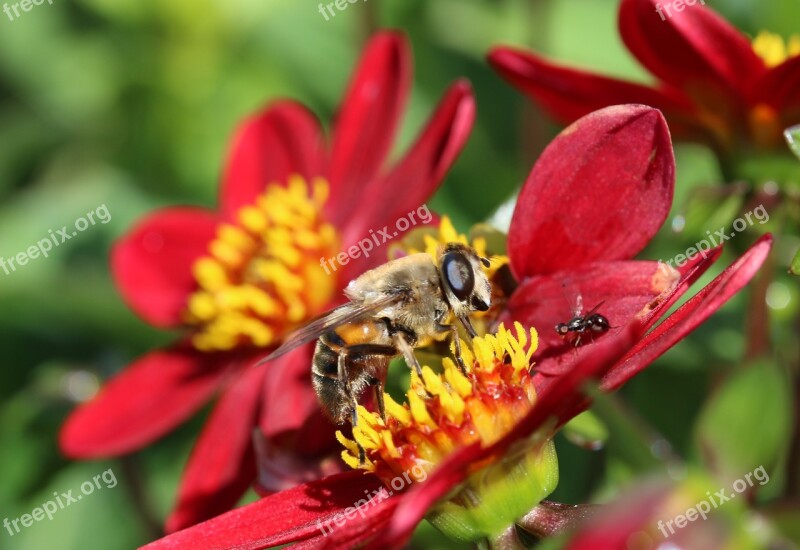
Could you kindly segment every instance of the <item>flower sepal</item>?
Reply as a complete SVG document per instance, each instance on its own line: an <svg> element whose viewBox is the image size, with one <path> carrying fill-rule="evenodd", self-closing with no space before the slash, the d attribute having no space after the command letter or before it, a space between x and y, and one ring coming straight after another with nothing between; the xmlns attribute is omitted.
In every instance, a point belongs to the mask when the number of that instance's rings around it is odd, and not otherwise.
<svg viewBox="0 0 800 550"><path fill-rule="evenodd" d="M557 486L559 474L557 457L553 440L545 440L532 449L527 444L525 454L514 453L500 461L473 474L449 500L436 506L425 518L451 539L470 541L492 538L502 532L546 498Z"/></svg>

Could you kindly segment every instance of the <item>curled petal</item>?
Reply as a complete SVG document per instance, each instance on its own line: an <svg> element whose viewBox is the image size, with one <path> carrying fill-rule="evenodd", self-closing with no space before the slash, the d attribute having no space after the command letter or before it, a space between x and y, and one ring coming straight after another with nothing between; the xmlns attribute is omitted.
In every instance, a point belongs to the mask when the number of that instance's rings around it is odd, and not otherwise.
<svg viewBox="0 0 800 550"><path fill-rule="evenodd" d="M452 85L412 147L395 168L383 179L377 179L359 192L359 201L357 211L365 215L351 217L344 235L343 251L363 239L370 240L370 229L377 231L381 242L386 238L379 232L386 227L391 238L396 239L409 229L433 222L435 217L425 203L435 191L465 145L475 119L475 99L468 81L459 81ZM354 263L344 269L343 280L347 281L363 273L365 262ZM386 258L386 254L373 253L373 257L380 262ZM400 225L401 219L405 225L405 229Z"/></svg>
<svg viewBox="0 0 800 550"><path fill-rule="evenodd" d="M361 195L363 189L377 174L393 142L395 133L407 96L412 74L411 57L406 39L401 34L394 32L381 32L370 40L361 58L337 117L333 138L331 162L328 174L334 195L352 200ZM340 225L352 215L350 208L338 208L330 213L333 223Z"/></svg>
<svg viewBox="0 0 800 550"><path fill-rule="evenodd" d="M667 87L657 88L620 80L557 64L529 52L506 47L499 47L490 52L488 59L493 68L508 81L543 107L555 118L563 123L568 124L592 112L611 105L631 103L648 105L660 109L670 123L670 127L675 134L696 135L697 129L695 108L689 98L676 89Z"/></svg>
<svg viewBox="0 0 800 550"><path fill-rule="evenodd" d="M644 248L664 222L671 206L675 181L673 153L666 121L657 110L639 104L607 108L588 115L563 131L544 151L534 167L520 194L511 222L508 245L512 269L517 279L577 267L588 262L630 259Z"/></svg>
<svg viewBox="0 0 800 550"><path fill-rule="evenodd" d="M628 48L646 68L665 82L689 91L694 96L708 97L709 85L719 97L728 97L743 103L753 80L761 77L766 70L763 62L754 52L747 38L710 8L702 5L686 6L680 13L664 14L667 4L656 0L622 0L619 13L619 27L622 38Z"/></svg>
<svg viewBox="0 0 800 550"><path fill-rule="evenodd" d="M728 300L750 281L767 258L772 245L772 236L768 234L761 238L741 257L727 268L723 272L641 340L626 355L603 379L602 384L603 389L610 390L616 389L664 353L687 335L725 304Z"/></svg>

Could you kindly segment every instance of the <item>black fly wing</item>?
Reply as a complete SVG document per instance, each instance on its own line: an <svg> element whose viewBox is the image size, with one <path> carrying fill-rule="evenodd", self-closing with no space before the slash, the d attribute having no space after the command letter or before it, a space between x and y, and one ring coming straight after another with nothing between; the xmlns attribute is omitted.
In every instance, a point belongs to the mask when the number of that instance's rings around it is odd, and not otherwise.
<svg viewBox="0 0 800 550"><path fill-rule="evenodd" d="M302 345L317 339L323 334L343 324L366 318L370 318L383 309L403 300L403 294L393 294L365 304L346 303L323 314L289 335L280 347L258 362L256 366L280 357Z"/></svg>

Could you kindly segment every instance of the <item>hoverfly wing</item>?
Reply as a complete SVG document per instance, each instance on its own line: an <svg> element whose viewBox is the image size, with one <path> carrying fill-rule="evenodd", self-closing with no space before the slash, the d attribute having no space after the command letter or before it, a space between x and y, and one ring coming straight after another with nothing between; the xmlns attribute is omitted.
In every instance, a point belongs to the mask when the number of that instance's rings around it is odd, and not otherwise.
<svg viewBox="0 0 800 550"><path fill-rule="evenodd" d="M403 299L402 295L389 295L366 304L346 303L323 314L289 335L285 340L282 345L257 363L256 366L280 357L309 342L317 339L325 333L343 324L372 316L383 309Z"/></svg>

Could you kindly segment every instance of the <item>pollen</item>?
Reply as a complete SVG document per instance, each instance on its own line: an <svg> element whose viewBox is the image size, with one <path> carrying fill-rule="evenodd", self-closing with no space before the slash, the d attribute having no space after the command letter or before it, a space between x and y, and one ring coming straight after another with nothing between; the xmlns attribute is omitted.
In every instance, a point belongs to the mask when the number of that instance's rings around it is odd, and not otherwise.
<svg viewBox="0 0 800 550"><path fill-rule="evenodd" d="M301 176L291 176L286 185L270 184L254 203L241 208L230 222L219 224L215 238L209 245L207 254L194 263L192 272L198 289L189 297L183 319L193 330L191 339L194 346L201 351L220 351L249 346L270 347L309 317L318 313L332 297L335 287L335 277L325 273L319 259L333 256L339 247L339 237L335 228L325 221L321 211L328 196L328 183L321 179L314 179L310 185Z"/></svg>
<svg viewBox="0 0 800 550"><path fill-rule="evenodd" d="M360 406L358 410L358 424L353 430L353 441L338 433L337 437L344 447L343 460L352 467L372 471L386 482L405 472L429 472L440 462L457 449L476 443L487 446L502 438L534 405L536 397L530 374L531 358L538 345L538 334L533 328L526 331L518 322L510 331L501 324L496 333L475 338L470 346L462 345L462 357L469 370L463 374L452 359L444 357L441 374L428 367L423 367L421 378L412 372L410 388L402 406L386 395L386 421ZM363 464L359 462L359 444L367 457Z"/></svg>
<svg viewBox="0 0 800 550"><path fill-rule="evenodd" d="M800 35L793 35L786 41L779 35L765 31L761 31L752 42L752 46L755 53L764 60L765 64L771 68L779 65L790 58L800 55Z"/></svg>

